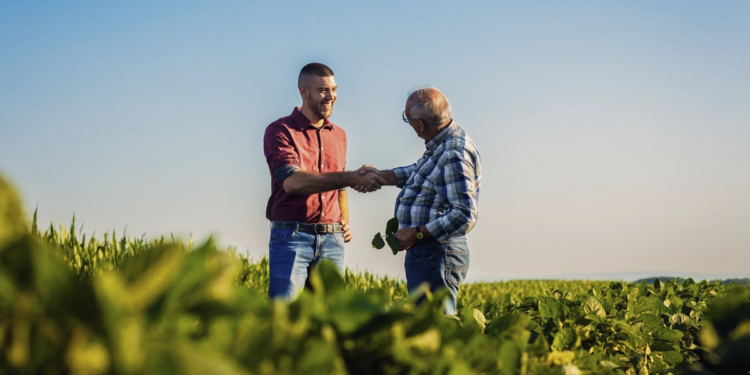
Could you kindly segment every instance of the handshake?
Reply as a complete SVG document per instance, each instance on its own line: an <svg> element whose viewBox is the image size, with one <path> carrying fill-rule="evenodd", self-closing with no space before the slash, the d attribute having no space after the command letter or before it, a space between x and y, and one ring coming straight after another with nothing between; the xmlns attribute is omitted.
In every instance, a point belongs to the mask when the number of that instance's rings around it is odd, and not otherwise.
<svg viewBox="0 0 750 375"><path fill-rule="evenodd" d="M349 186L360 193L365 193L377 191L384 185L390 185L388 184L396 185L394 180L393 183L389 183L389 174L394 174L388 170L382 171L370 165L363 165L362 167L352 173L352 184ZM395 174L392 179L395 180Z"/></svg>

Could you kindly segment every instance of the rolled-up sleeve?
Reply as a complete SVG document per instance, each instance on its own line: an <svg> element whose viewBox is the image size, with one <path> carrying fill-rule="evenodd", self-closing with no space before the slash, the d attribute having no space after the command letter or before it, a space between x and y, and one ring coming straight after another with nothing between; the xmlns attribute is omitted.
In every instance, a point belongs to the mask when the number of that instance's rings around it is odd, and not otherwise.
<svg viewBox="0 0 750 375"><path fill-rule="evenodd" d="M416 169L416 163L408 166L399 167L392 169L396 177L397 183L397 188L403 188L411 175L413 174Z"/></svg>
<svg viewBox="0 0 750 375"><path fill-rule="evenodd" d="M478 210L478 191L475 173L475 161L467 152L452 152L444 157L445 163L440 163L441 171L439 183L434 186L446 209L443 214L426 224L427 231L440 242L447 240L451 235L468 233L476 223Z"/></svg>
<svg viewBox="0 0 750 375"><path fill-rule="evenodd" d="M264 152L266 160L272 175L280 182L282 182L293 173L300 170L300 160L287 129L279 124L272 124L267 127L264 137Z"/></svg>

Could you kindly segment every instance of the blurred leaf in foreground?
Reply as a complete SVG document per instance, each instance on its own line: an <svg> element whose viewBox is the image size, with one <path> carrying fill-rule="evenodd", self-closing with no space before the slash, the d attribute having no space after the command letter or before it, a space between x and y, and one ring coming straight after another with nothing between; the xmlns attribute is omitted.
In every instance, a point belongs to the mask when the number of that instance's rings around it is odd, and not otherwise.
<svg viewBox="0 0 750 375"><path fill-rule="evenodd" d="M26 233L26 227L22 205L18 195L9 183L0 174L0 246L21 236Z"/></svg>

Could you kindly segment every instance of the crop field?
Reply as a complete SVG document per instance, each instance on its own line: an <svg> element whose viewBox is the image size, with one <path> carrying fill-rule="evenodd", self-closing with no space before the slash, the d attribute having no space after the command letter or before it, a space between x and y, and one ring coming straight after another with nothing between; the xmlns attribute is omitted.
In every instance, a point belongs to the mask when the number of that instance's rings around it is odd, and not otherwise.
<svg viewBox="0 0 750 375"><path fill-rule="evenodd" d="M422 305L409 297L403 280L347 270L343 276L328 264L321 264L311 275L311 287L290 304L267 299L268 274L267 259L251 260L209 242L197 245L190 240L133 238L112 232L93 238L76 231L76 225L38 228L35 215L28 221L14 192L0 178L0 374L594 374L747 374L750 369L750 295L746 288L714 282L688 280L632 284L620 281L523 280L462 285L459 297L459 315L442 315L442 293L429 294Z"/></svg>

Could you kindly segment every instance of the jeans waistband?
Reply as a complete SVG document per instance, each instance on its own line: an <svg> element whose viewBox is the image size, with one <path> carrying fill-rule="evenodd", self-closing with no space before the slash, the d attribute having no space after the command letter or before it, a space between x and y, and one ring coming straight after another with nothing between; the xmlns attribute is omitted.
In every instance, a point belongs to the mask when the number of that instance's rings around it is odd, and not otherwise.
<svg viewBox="0 0 750 375"><path fill-rule="evenodd" d="M291 229L314 233L318 234L333 233L343 233L343 225L339 223L335 223L323 224L324 223L309 224L296 222L284 221L271 221L271 229Z"/></svg>

